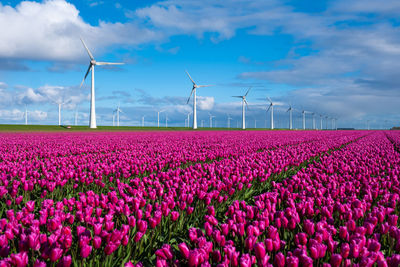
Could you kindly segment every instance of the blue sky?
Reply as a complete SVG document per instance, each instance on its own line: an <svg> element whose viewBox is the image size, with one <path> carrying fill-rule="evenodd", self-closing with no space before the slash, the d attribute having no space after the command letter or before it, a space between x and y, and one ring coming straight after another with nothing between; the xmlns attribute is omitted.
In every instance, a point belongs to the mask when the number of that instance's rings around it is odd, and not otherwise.
<svg viewBox="0 0 400 267"><path fill-rule="evenodd" d="M208 125L210 113L216 117L217 126L226 126L228 113L232 115L234 127L241 115L240 102L230 96L242 94L252 85L248 100L250 105L247 114L248 127L269 125L266 96L270 96L275 103L276 127L288 127L288 103L294 106L295 127L301 127L301 109L338 118L338 126L364 128L368 119L373 127L380 128L398 124L399 119L400 79L398 75L400 50L399 22L400 2L393 0L386 1L384 6L377 0L331 1L267 1L263 0L199 1L176 0L162 1L76 1L50 0L46 1L0 1L0 26L3 32L0 41L0 123L24 123L25 104L29 112L28 121L35 124L56 124L58 120L57 106L50 100L70 102L63 106L62 119L64 124L73 124L75 111L78 110L79 124L88 124L90 78L81 89L79 85L87 68L89 59L79 39L81 35L98 61L126 62L125 66L110 68L96 67L96 105L98 125L112 125L112 112L119 103L124 112L121 116L121 125L139 125L145 115L145 125L155 125L156 111L163 109L162 121L168 113L169 125L183 125L187 113L193 108L185 103L190 93L191 83L184 71L188 70L196 83L216 85L198 90L199 101L198 114L200 124ZM307 127L311 127L312 122L310 114L307 118Z"/></svg>

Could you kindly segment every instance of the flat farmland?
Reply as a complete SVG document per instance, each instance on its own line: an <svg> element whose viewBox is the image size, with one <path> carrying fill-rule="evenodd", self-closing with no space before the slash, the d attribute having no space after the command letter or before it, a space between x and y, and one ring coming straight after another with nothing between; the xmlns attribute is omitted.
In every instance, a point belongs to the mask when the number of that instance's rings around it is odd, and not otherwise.
<svg viewBox="0 0 400 267"><path fill-rule="evenodd" d="M324 266L400 266L400 223L398 219L400 204L400 131L180 131L100 132L37 132L0 133L0 266Z"/></svg>

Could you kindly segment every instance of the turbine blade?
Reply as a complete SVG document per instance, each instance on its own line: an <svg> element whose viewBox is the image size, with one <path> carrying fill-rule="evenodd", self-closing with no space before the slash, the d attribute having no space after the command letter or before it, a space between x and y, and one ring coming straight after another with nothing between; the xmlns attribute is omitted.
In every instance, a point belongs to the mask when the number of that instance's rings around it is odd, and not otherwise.
<svg viewBox="0 0 400 267"><path fill-rule="evenodd" d="M289 112L290 111L290 107L289 109L285 112Z"/></svg>
<svg viewBox="0 0 400 267"><path fill-rule="evenodd" d="M126 63L121 63L107 62L96 62L96 65L123 65Z"/></svg>
<svg viewBox="0 0 400 267"><path fill-rule="evenodd" d="M269 98L271 97L267 97L268 101L272 104L272 100Z"/></svg>
<svg viewBox="0 0 400 267"><path fill-rule="evenodd" d="M271 105L269 105L267 111L268 113L269 109L270 111Z"/></svg>
<svg viewBox="0 0 400 267"><path fill-rule="evenodd" d="M243 96L233 96L231 97L239 98L243 98Z"/></svg>
<svg viewBox="0 0 400 267"><path fill-rule="evenodd" d="M244 103L245 102L247 109L249 109L248 105L248 101L247 103L246 99L243 99Z"/></svg>
<svg viewBox="0 0 400 267"><path fill-rule="evenodd" d="M83 84L91 69L92 65L90 63L89 66L85 75L80 85L81 88Z"/></svg>
<svg viewBox="0 0 400 267"><path fill-rule="evenodd" d="M197 88L204 87L208 87L213 86L215 85L197 85Z"/></svg>
<svg viewBox="0 0 400 267"><path fill-rule="evenodd" d="M194 89L193 90L192 88L191 93L187 101L187 105L188 104L191 97L193 93Z"/></svg>
<svg viewBox="0 0 400 267"><path fill-rule="evenodd" d="M91 60L94 60L94 58L90 51L81 37L80 38L89 56Z"/></svg>
<svg viewBox="0 0 400 267"><path fill-rule="evenodd" d="M249 88L245 94L244 96L247 96L249 92L252 87L249 87Z"/></svg>
<svg viewBox="0 0 400 267"><path fill-rule="evenodd" d="M191 77L187 70L184 71L187 73L187 74L189 78L192 82L194 85L195 83Z"/></svg>

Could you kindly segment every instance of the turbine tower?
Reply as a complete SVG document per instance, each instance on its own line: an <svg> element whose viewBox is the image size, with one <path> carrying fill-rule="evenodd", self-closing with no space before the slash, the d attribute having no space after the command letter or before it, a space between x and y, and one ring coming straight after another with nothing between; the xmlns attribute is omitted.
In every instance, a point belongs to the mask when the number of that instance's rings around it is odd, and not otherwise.
<svg viewBox="0 0 400 267"><path fill-rule="evenodd" d="M120 113L124 113L123 112L120 108L119 104L118 103L117 109L114 110L114 111L117 115L117 127L121 126L120 125Z"/></svg>
<svg viewBox="0 0 400 267"><path fill-rule="evenodd" d="M228 115L227 120L227 125L229 129L230 127L230 122L232 119L232 117L230 117L230 114L226 114Z"/></svg>
<svg viewBox="0 0 400 267"><path fill-rule="evenodd" d="M189 127L190 117L190 116L192 113L193 112L189 112L187 115L187 127Z"/></svg>
<svg viewBox="0 0 400 267"><path fill-rule="evenodd" d="M159 110L161 111L157 111L157 127L159 127L159 114L165 111L163 110Z"/></svg>
<svg viewBox="0 0 400 267"><path fill-rule="evenodd" d="M328 128L328 118L330 117L326 116L325 115L326 123L326 131Z"/></svg>
<svg viewBox="0 0 400 267"><path fill-rule="evenodd" d="M144 120L145 116L142 116L142 127L144 127Z"/></svg>
<svg viewBox="0 0 400 267"><path fill-rule="evenodd" d="M250 87L245 94L246 95L240 96L233 96L231 97L241 98L242 100L242 129L245 129L245 104L248 109L248 102L246 101L246 97L248 94L251 88L252 87Z"/></svg>
<svg viewBox="0 0 400 267"><path fill-rule="evenodd" d="M52 100L54 103L58 105L58 125L61 126L61 109L62 105L64 105L70 102L72 100L68 100L64 102L63 102L60 100L57 101L53 100Z"/></svg>
<svg viewBox="0 0 400 267"><path fill-rule="evenodd" d="M209 114L210 124L210 128L212 128L212 119L216 117L214 116L210 113Z"/></svg>
<svg viewBox="0 0 400 267"><path fill-rule="evenodd" d="M102 62L97 62L88 48L82 38L81 39L82 43L86 50L90 58L90 61L89 66L85 75L81 83L80 87L82 87L83 83L91 70L91 93L90 112L90 116L89 127L92 128L97 128L96 120L95 107L95 86L94 71L96 64L97 66L106 65L121 65L125 63Z"/></svg>
<svg viewBox="0 0 400 267"><path fill-rule="evenodd" d="M193 129L197 129L197 112L196 103L197 99L196 94L196 89L198 88L211 86L213 85L197 85L193 80L188 72L186 71L187 74L193 85L190 96L189 97L187 101L187 105L189 102L190 98L192 95L193 93Z"/></svg>
<svg viewBox="0 0 400 267"><path fill-rule="evenodd" d="M274 129L274 117L273 113L274 109L274 105L272 101L268 96L267 99L270 103L269 108L268 106L267 112L267 114L270 109L271 111L271 129Z"/></svg>
<svg viewBox="0 0 400 267"><path fill-rule="evenodd" d="M324 119L322 119L323 117L322 113L320 116L320 127L321 131L323 128L323 124L322 120Z"/></svg>
<svg viewBox="0 0 400 267"><path fill-rule="evenodd" d="M303 129L304 131L306 126L305 121L305 116L306 112L304 109L302 112L302 119L303 117L302 122L303 125Z"/></svg>
<svg viewBox="0 0 400 267"><path fill-rule="evenodd" d="M293 128L292 125L292 111L293 109L290 103L289 105L289 109L286 111L289 112L289 129L291 130Z"/></svg>

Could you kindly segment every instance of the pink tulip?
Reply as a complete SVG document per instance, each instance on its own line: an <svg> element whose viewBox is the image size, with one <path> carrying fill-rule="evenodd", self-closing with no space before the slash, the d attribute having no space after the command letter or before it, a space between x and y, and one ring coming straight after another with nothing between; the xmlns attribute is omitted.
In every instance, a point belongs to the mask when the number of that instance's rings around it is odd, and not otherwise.
<svg viewBox="0 0 400 267"><path fill-rule="evenodd" d="M85 246L81 247L80 252L80 256L83 258L87 258L90 254L92 250L92 246L87 245L83 245Z"/></svg>
<svg viewBox="0 0 400 267"><path fill-rule="evenodd" d="M63 253L63 250L59 248L53 248L51 251L50 255L50 259L53 263L54 262L58 261L59 257L60 259Z"/></svg>
<svg viewBox="0 0 400 267"><path fill-rule="evenodd" d="M189 249L186 244L187 243L180 243L178 246L179 249L184 258L187 259L189 258Z"/></svg>

